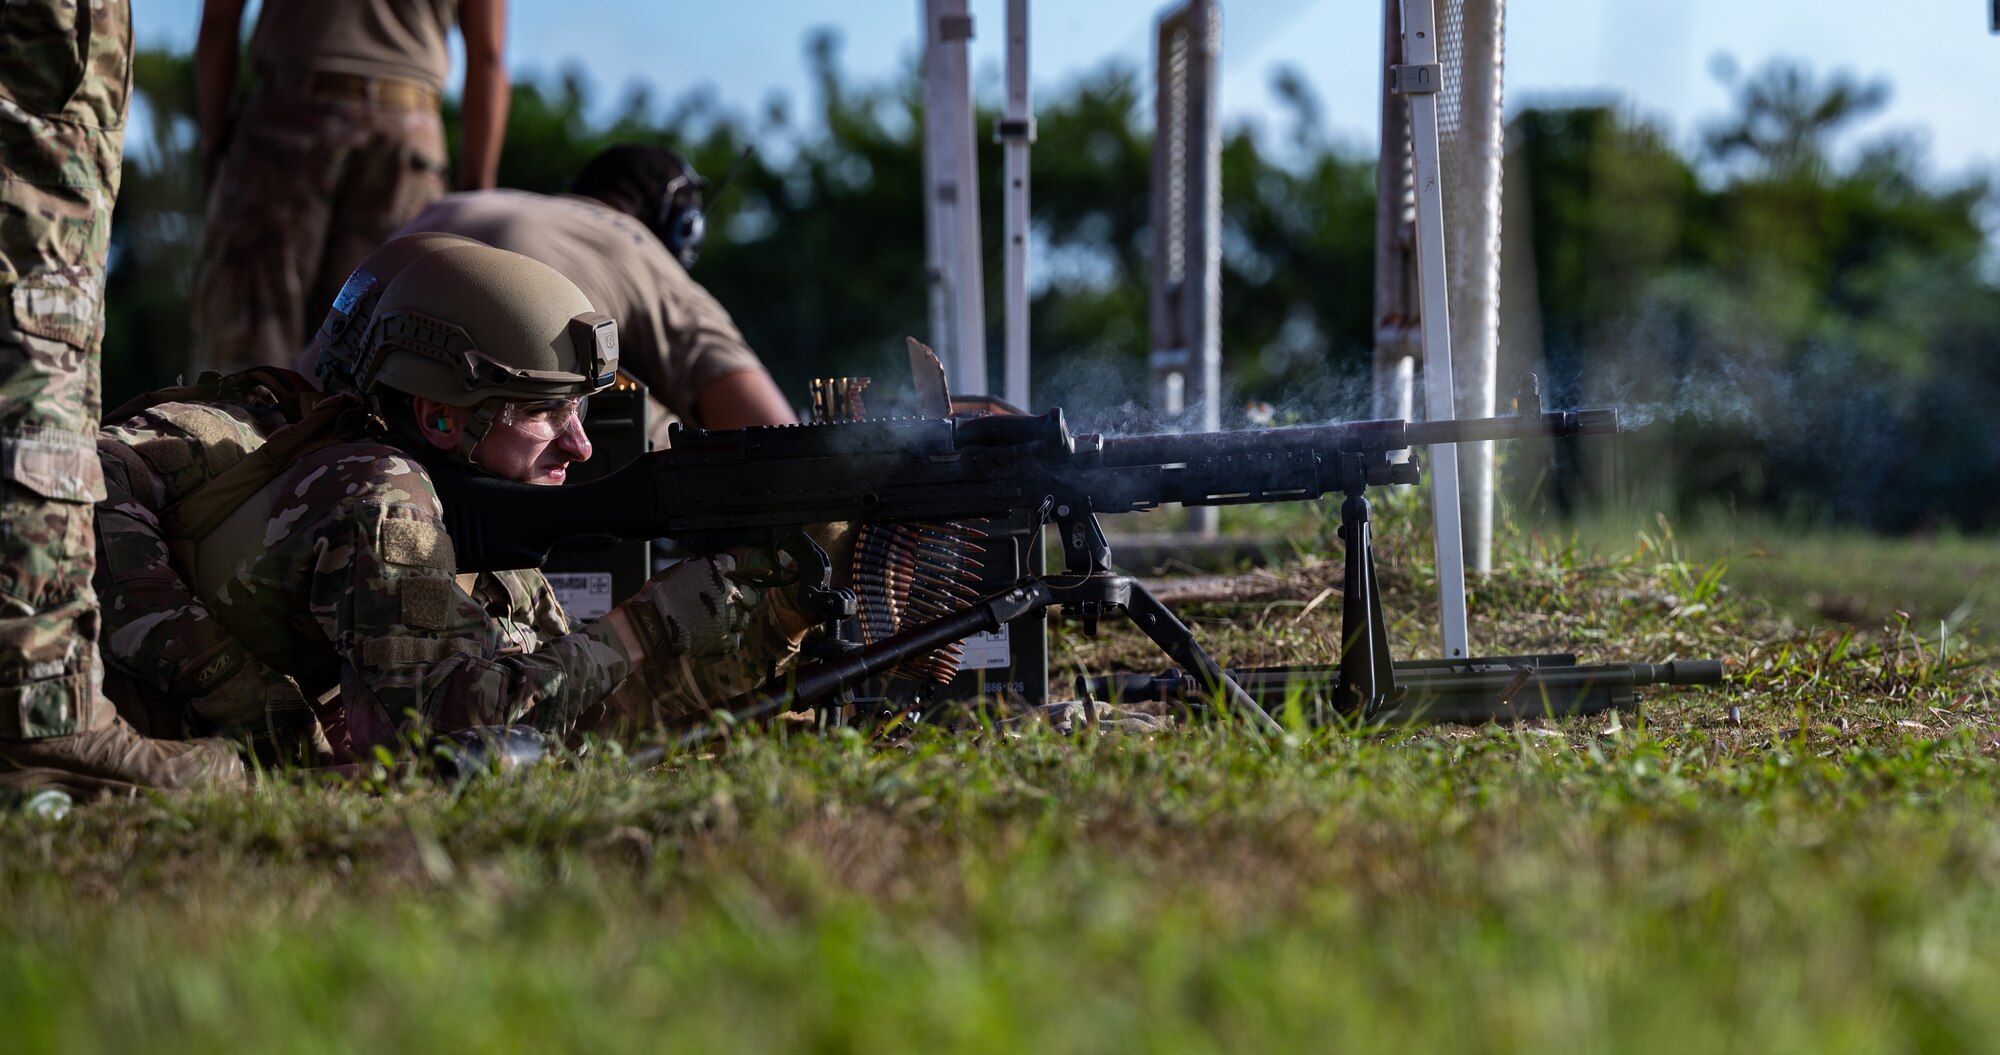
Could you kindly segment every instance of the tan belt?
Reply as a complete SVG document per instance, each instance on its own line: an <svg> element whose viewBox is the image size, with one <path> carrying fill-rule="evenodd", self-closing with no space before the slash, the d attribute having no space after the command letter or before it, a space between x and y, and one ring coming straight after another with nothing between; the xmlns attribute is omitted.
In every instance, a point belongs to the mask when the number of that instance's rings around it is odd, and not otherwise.
<svg viewBox="0 0 2000 1055"><path fill-rule="evenodd" d="M306 92L313 98L361 103L382 109L421 111L433 111L439 108L439 94L426 84L392 77L370 77L352 74L322 71L313 73L305 81Z"/></svg>

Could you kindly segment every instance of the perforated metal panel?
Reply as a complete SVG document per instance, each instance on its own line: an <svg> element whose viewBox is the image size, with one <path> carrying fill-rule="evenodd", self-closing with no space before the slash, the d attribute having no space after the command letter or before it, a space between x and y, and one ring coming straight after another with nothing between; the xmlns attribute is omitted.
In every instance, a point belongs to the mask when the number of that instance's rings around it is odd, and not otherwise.
<svg viewBox="0 0 2000 1055"><path fill-rule="evenodd" d="M1435 0L1442 88L1437 97L1447 273L1457 414L1484 417L1494 412L1497 384L1494 369L1498 341L1502 170L1504 147L1503 106L1504 0ZM1415 333L1420 322L1415 277L1408 108L1402 97L1384 93L1382 138L1383 178L1378 181L1377 365L1376 408L1386 416L1399 416L1413 405L1411 359L1421 357ZM1490 567L1492 444L1467 444L1460 447L1466 548L1469 566L1482 571ZM1399 61L1401 0L1386 0L1384 68Z"/></svg>
<svg viewBox="0 0 2000 1055"><path fill-rule="evenodd" d="M1221 13L1214 0L1190 0L1162 15L1157 25L1155 126L1156 134L1152 176L1154 256L1151 296L1151 387L1154 404L1169 413L1196 410L1193 426L1212 431L1220 425L1221 142L1216 110L1216 88L1221 42ZM1215 511L1211 508L1187 509L1189 528L1210 535L1215 529Z"/></svg>

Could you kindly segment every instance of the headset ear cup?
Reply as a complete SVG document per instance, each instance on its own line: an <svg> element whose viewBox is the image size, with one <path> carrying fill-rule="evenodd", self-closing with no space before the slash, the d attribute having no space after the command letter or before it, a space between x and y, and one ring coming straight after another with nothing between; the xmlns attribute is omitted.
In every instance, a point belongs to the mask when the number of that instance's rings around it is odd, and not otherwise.
<svg viewBox="0 0 2000 1055"><path fill-rule="evenodd" d="M692 267L698 256L705 237L705 213L698 207L688 207L676 219L674 230L677 244L671 247L684 266Z"/></svg>

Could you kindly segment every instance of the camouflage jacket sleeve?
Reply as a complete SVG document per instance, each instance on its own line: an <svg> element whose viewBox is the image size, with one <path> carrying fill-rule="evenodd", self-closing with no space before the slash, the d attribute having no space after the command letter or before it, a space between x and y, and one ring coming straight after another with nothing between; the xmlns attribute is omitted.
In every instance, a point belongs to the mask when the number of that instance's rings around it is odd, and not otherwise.
<svg viewBox="0 0 2000 1055"><path fill-rule="evenodd" d="M349 711L370 697L383 717L400 724L414 718L436 728L522 723L567 734L582 712L604 700L633 667L614 629L601 621L552 637L549 633L567 622L551 612L520 619L517 606L478 600L461 584L435 492L421 466L386 448L349 448L306 472L295 471L293 490L274 505L266 540L295 540L269 548L259 563L276 559L270 571L281 577L297 545L311 546L295 557L312 618L343 660L342 697ZM546 590L535 575L529 588Z"/></svg>
<svg viewBox="0 0 2000 1055"><path fill-rule="evenodd" d="M158 513L186 496L260 444L272 424L255 420L250 410L170 402L101 431L98 446L108 497L97 506L96 525L99 560L95 582L104 623L100 646L107 663L175 704L195 731L268 738L274 743L309 734L315 722L296 684L267 668L209 612L176 564Z"/></svg>
<svg viewBox="0 0 2000 1055"><path fill-rule="evenodd" d="M100 557L96 581L104 623L101 645L106 661L156 691L179 701L200 695L243 667L250 656L208 611L174 565L155 511L165 504L161 483L124 442L107 437L99 444L108 497L97 506L96 525Z"/></svg>

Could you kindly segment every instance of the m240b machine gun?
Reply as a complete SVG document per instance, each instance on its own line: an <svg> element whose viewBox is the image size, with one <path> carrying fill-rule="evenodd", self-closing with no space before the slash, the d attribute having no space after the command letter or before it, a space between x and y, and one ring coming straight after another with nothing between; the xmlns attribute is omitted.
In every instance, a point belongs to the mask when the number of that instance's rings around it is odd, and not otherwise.
<svg viewBox="0 0 2000 1055"><path fill-rule="evenodd" d="M1415 423L1393 420L1220 432L1109 437L1071 434L1061 412L871 419L720 431L679 430L669 449L649 453L601 479L557 489L527 486L443 465L432 469L462 572L537 567L555 542L573 538L674 539L693 553L761 545L787 553L805 580L805 595L831 622L855 613L854 594L834 587L831 562L802 528L833 521L954 527L970 521L1023 516L1057 531L1064 568L1058 574L1026 574L990 595L948 597L862 646L839 649L797 669L785 683L731 706L739 717L819 705L870 679L979 633L1062 606L1093 629L1102 617L1126 615L1179 667L1153 679L1100 679L1082 686L1089 696L1117 692L1221 702L1231 713L1260 726L1273 726L1266 707L1291 683L1329 689L1334 707L1364 720L1415 715L1423 706L1399 680L1440 682L1455 677L1450 665L1399 665L1390 657L1373 562L1368 486L1416 483L1419 465L1396 454L1427 445L1610 433L1619 427L1615 410L1543 412L1534 404L1511 416ZM1207 654L1182 622L1135 579L1115 573L1099 514L1149 510L1171 502L1193 506L1312 500L1341 492L1346 574L1341 661L1337 670L1299 671L1291 682L1268 671L1233 675ZM1717 663L1587 667L1572 687L1621 681L1626 695L1549 696L1562 657L1517 657L1502 691L1459 693L1452 718L1584 710L1628 700L1632 683L1719 681Z"/></svg>

